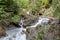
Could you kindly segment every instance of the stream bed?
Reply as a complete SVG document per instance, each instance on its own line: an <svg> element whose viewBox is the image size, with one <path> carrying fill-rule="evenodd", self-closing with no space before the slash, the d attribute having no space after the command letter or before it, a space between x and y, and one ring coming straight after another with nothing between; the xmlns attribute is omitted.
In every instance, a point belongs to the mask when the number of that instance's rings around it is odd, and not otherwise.
<svg viewBox="0 0 60 40"><path fill-rule="evenodd" d="M26 31L26 28L23 28L21 24L21 28L17 28L10 30L6 31L7 35L8 36L0 38L0 40L26 40L26 36L25 32L22 31ZM35 24L28 27L37 27L39 24L44 23L48 23L50 19L48 18L41 18L39 17L38 21L35 23L33 23ZM23 21L21 21L22 23L23 25Z"/></svg>

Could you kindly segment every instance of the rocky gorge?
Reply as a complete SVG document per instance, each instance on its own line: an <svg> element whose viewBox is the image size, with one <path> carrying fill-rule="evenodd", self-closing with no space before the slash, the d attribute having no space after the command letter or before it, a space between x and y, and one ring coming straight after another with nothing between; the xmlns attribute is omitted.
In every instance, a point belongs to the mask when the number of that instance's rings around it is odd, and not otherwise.
<svg viewBox="0 0 60 40"><path fill-rule="evenodd" d="M60 40L60 0L0 0L0 40Z"/></svg>
<svg viewBox="0 0 60 40"><path fill-rule="evenodd" d="M22 17L22 18L19 25L22 26L20 28L14 27L10 28L7 32L7 29L5 33L5 30L3 34L1 31L1 35L5 35L7 36L6 37L2 37L0 40L36 40L40 39L38 40L55 40L56 35L58 35L58 33L57 33L60 29L59 30L59 25L57 25L58 23L57 19L52 17L42 16L38 17L31 17L33 18L24 19L24 17ZM6 34L7 34L8 35L6 35ZM38 38L38 39L37 39L37 38Z"/></svg>

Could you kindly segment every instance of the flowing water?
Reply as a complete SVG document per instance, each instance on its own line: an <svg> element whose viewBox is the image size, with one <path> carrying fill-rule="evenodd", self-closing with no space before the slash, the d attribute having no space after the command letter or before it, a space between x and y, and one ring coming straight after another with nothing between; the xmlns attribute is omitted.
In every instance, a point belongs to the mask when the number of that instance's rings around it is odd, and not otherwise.
<svg viewBox="0 0 60 40"><path fill-rule="evenodd" d="M23 26L23 20L21 20L21 28L18 28L11 30L6 31L6 32L8 36L1 38L0 39L1 40L26 40L26 36L25 32L22 31L26 31L26 28L23 28L22 24ZM38 21L33 25L29 27L35 27L40 24L43 23L48 23L49 22L49 18L41 18L39 17Z"/></svg>
<svg viewBox="0 0 60 40"><path fill-rule="evenodd" d="M38 22L34 23L36 24L29 27L38 27L36 26L43 23L47 24L49 21L49 19L48 18L39 18Z"/></svg>

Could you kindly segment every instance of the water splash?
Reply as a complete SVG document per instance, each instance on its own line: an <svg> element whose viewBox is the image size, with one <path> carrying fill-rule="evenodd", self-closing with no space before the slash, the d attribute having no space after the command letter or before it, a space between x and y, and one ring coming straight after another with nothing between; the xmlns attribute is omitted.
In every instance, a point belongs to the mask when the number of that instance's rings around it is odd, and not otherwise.
<svg viewBox="0 0 60 40"><path fill-rule="evenodd" d="M22 31L27 31L25 30L27 29L23 28L22 24L23 26L23 22L22 18L20 22L21 24L21 28L18 28L6 31L6 32L8 36L4 37L5 38L0 38L0 40L26 40L26 34Z"/></svg>
<svg viewBox="0 0 60 40"><path fill-rule="evenodd" d="M22 31L26 31L26 29L22 28L17 28L15 29L6 31L6 33L9 35L5 37L0 39L1 40L26 40L26 34Z"/></svg>

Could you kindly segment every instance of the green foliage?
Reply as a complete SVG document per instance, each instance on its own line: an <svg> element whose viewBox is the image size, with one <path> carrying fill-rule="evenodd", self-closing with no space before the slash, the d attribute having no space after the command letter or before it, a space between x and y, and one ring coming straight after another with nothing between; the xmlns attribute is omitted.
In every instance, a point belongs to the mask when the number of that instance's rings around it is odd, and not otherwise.
<svg viewBox="0 0 60 40"><path fill-rule="evenodd" d="M51 0L0 0L0 22L3 19L3 20L8 19L9 20L9 22L17 22L18 20L20 20L20 13L19 12L20 10L19 9L22 8L22 9L28 9L30 11L31 10L32 13L35 15L38 15L39 14L39 12L42 9L43 6L45 7L46 6L48 5L49 7ZM60 4L58 4L59 3L59 0L52 0L53 1L53 4L52 4L55 11L54 11L54 13L52 13L53 15L56 16L57 18L60 18ZM22 11L21 13L23 13ZM57 4L58 4L58 5Z"/></svg>
<svg viewBox="0 0 60 40"><path fill-rule="evenodd" d="M42 2L44 5L48 5L49 4L49 0L42 0Z"/></svg>
<svg viewBox="0 0 60 40"><path fill-rule="evenodd" d="M39 13L39 12L44 5L45 8L45 6L49 7L50 3L49 4L50 0L34 0L30 2L30 8L33 12L34 15L38 15Z"/></svg>
<svg viewBox="0 0 60 40"><path fill-rule="evenodd" d="M42 6L46 6L49 5L49 1L51 0L17 0L18 5L19 3L20 8L25 9L27 9L33 11L33 14L36 15L37 15L42 7Z"/></svg>
<svg viewBox="0 0 60 40"><path fill-rule="evenodd" d="M54 6L53 6L55 11L54 11L53 15L59 19L60 19L60 2L59 4L60 0L53 0Z"/></svg>
<svg viewBox="0 0 60 40"><path fill-rule="evenodd" d="M21 0L19 1L20 3L20 7L23 8L28 8L29 6L29 0Z"/></svg>
<svg viewBox="0 0 60 40"><path fill-rule="evenodd" d="M58 5L56 5L55 12L54 11L54 16L57 16L55 17L60 18L60 4Z"/></svg>
<svg viewBox="0 0 60 40"><path fill-rule="evenodd" d="M19 7L15 1L11 0L0 0L0 22L2 25L1 21L6 22L4 23L10 22L8 23L13 22L18 22L18 20L20 20L20 15L18 11L19 11ZM19 16L15 16L18 15L19 15Z"/></svg>
<svg viewBox="0 0 60 40"><path fill-rule="evenodd" d="M16 22L20 21L20 15L13 15L15 16L11 18L13 19L10 21L15 22Z"/></svg>

